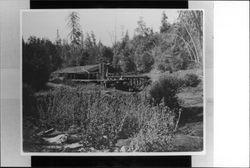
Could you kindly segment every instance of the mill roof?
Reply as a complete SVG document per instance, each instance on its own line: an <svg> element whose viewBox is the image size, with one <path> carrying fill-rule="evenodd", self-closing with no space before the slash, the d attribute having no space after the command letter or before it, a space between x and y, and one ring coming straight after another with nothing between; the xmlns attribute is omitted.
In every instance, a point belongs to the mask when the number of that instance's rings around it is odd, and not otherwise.
<svg viewBox="0 0 250 168"><path fill-rule="evenodd" d="M96 65L91 65L79 66L69 67L61 69L58 70L53 72L54 73L60 74L61 73L65 73L63 74L68 73L89 73L99 71L99 64L94 64Z"/></svg>

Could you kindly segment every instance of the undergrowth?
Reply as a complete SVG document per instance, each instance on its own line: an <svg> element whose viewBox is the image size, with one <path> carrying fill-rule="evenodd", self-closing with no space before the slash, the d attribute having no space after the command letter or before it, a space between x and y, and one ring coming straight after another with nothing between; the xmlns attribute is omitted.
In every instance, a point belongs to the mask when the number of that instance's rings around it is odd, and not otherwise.
<svg viewBox="0 0 250 168"><path fill-rule="evenodd" d="M45 130L50 128L54 128L63 131L68 130L70 126L75 125L81 129L82 137L82 141L86 146L93 147L96 149L107 149L115 145L118 139L123 139L132 138L129 150L132 151L165 151L170 150L171 143L171 139L175 125L176 113L161 103L155 106L150 103L149 98L136 93L126 94L122 92L113 90L110 94L106 94L99 86L91 87L86 86L84 87L78 87L74 89L59 88L52 90L47 94L39 97L37 97L39 118L39 127Z"/></svg>

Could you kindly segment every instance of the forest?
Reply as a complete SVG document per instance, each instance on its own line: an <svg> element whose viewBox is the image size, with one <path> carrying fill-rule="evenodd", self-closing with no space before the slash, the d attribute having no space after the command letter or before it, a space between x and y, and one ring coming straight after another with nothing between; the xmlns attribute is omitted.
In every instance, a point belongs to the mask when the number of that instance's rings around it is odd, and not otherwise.
<svg viewBox="0 0 250 168"><path fill-rule="evenodd" d="M72 12L67 16L66 27L69 32L67 39L61 39L59 30L54 41L48 39L31 36L26 41L22 39L22 59L23 67L22 71L23 89L23 127L24 151L39 152L125 152L137 151L142 152L155 151L159 152L180 151L202 151L203 135L203 120L199 117L203 116L203 15L202 11L196 10L179 10L177 19L174 23L170 23L165 12L162 13L161 24L158 31L153 30L140 16L133 37L130 37L128 31L124 32L121 40L117 40L113 36L112 47L106 46L101 42L97 40L94 32L84 32L84 28L80 25L78 12ZM111 95L106 94L107 89L96 85L79 86L72 88L65 87L53 89L46 86L52 72L66 67L90 65L100 63L109 63L121 74L146 74L152 79L151 84L138 93L128 93L110 89ZM50 144L49 138L44 135L51 133L56 137L60 136L61 140L64 134L64 141L57 142ZM187 143L177 145L173 142L181 142L184 138ZM194 98L197 104L185 101ZM191 122L186 124L189 115ZM195 120L196 114L200 120ZM72 134L70 130L78 132ZM37 93L46 93L41 95Z"/></svg>

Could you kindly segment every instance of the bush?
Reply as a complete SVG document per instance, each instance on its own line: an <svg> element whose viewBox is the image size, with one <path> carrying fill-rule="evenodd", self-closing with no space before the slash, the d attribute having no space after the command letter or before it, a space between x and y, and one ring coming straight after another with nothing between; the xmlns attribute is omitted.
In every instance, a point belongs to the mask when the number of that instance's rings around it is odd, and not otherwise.
<svg viewBox="0 0 250 168"><path fill-rule="evenodd" d="M184 78L185 82L185 86L190 87L196 87L201 81L197 75L195 74L186 74Z"/></svg>
<svg viewBox="0 0 250 168"><path fill-rule="evenodd" d="M23 83L30 85L35 91L40 90L44 88L46 83L48 80L51 72L56 69L60 67L61 63L61 59L59 55L58 51L56 47L51 41L34 37L30 37L27 42L22 41L22 47L23 69Z"/></svg>
<svg viewBox="0 0 250 168"><path fill-rule="evenodd" d="M175 124L174 117L175 119L175 112L170 110L169 108L165 106L160 105L155 107L154 107L151 112L148 112L148 117L144 124L137 135L133 138L130 144L129 150L131 151L144 152L164 152L171 151L172 149L172 137Z"/></svg>
<svg viewBox="0 0 250 168"><path fill-rule="evenodd" d="M165 105L171 108L174 108L179 107L178 102L177 96L176 95L183 85L183 80L179 79L176 77L168 75L169 76L164 76L154 83L152 85L149 91L150 96L154 104L154 105L158 104L162 101L163 101Z"/></svg>
<svg viewBox="0 0 250 168"><path fill-rule="evenodd" d="M22 108L23 112L23 116L24 118L35 117L35 118L38 117L36 100L34 96L34 92L31 86L30 86L26 84L23 85L23 91L22 89L23 95L22 93L23 99L22 98L23 102L23 110Z"/></svg>
<svg viewBox="0 0 250 168"><path fill-rule="evenodd" d="M107 136L110 142L114 143L117 138L122 135L127 137L133 135L138 128L138 119L131 113L136 112L136 105L140 103L138 96L125 95L115 92L114 95L108 95L101 92L101 87L95 87L91 86L85 88L81 87L74 89L59 88L53 91L51 91L45 96L38 98L39 111L40 117L40 124L43 129L47 129L52 127L62 131L68 130L71 125L76 125L81 128L84 133L89 136L85 138L92 144L88 144L98 149L104 148L99 146L103 136Z"/></svg>
<svg viewBox="0 0 250 168"><path fill-rule="evenodd" d="M81 129L82 133L82 142L87 147L93 147L98 150L109 149L116 144L118 139L125 139L133 137L139 140L141 136L146 144L154 144L158 142L165 146L167 142L171 142L165 139L171 138L169 135L173 127L175 115L169 108L162 105L153 107L138 94L129 94L116 91L112 91L111 94L105 94L100 87L96 87L94 88L86 86L85 88L81 87L74 89L59 88L53 91L50 91L47 95L37 98L39 107L40 128L47 129L52 127L60 131L67 131L71 125L75 125ZM148 147L144 149L142 143L137 143L140 151L163 150L167 149L160 146ZM147 137L155 138L148 142ZM165 137L163 143L161 137ZM152 135L157 135L156 137L152 137Z"/></svg>
<svg viewBox="0 0 250 168"><path fill-rule="evenodd" d="M133 136L137 133L139 132L139 120L135 113L130 113L130 115L126 116L121 129L120 133L117 135L122 139L126 139Z"/></svg>

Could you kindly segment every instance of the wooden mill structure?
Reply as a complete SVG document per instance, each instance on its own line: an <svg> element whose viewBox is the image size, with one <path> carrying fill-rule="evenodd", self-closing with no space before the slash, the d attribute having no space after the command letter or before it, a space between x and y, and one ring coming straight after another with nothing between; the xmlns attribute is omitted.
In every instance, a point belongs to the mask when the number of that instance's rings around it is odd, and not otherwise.
<svg viewBox="0 0 250 168"><path fill-rule="evenodd" d="M126 90L139 90L137 89L145 86L149 83L150 79L148 76L144 75L125 75L117 74L114 68L108 64L102 63L101 64L82 66L69 67L64 69L59 70L52 73L52 77L51 82L56 79L61 79L63 83L65 81L69 81L75 83L83 84L92 83L96 83L104 85L106 87L114 87Z"/></svg>

